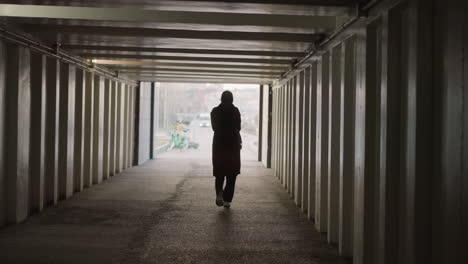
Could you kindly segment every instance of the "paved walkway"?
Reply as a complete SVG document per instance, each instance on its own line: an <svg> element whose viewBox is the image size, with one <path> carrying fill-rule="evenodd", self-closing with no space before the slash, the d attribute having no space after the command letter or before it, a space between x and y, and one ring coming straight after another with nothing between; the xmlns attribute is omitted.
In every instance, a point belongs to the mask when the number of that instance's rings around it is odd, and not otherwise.
<svg viewBox="0 0 468 264"><path fill-rule="evenodd" d="M214 263L290 263L333 264L346 262L337 257L337 250L324 242L325 237L314 230L312 223L306 220L268 169L253 161L244 162L231 210L215 206L210 162L192 157L188 158L181 153L173 152L162 155L156 160L128 170L121 174L82 192L52 208L47 208L43 213L30 217L25 223L0 229L0 263L10 264L21 263L62 263L66 264L145 263Z"/></svg>

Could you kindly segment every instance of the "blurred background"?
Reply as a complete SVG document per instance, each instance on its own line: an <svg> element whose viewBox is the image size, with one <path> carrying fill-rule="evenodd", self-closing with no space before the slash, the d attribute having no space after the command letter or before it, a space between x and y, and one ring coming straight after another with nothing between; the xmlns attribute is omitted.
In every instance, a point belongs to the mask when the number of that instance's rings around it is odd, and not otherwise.
<svg viewBox="0 0 468 264"><path fill-rule="evenodd" d="M222 92L229 89L234 95L234 103L241 113L242 125L241 134L243 141L242 160L256 160L258 148L259 106L259 86L243 84L177 83L156 83L155 85L155 120L154 153L156 157L162 153L172 152L173 156L187 157L192 155L201 158L211 159L211 146L213 134L210 118L210 112L215 106L219 105Z"/></svg>

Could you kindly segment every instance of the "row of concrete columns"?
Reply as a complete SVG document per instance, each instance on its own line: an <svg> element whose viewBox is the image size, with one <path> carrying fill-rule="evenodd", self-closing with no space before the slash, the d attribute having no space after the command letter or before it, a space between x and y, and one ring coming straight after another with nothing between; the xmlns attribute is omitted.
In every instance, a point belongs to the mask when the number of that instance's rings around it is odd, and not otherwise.
<svg viewBox="0 0 468 264"><path fill-rule="evenodd" d="M0 225L21 222L30 214L41 211L45 206L56 204L60 200L66 199L87 187L97 184L131 166L133 159L133 128L134 90L131 85L114 80L110 80L92 72L80 69L12 43L0 42L0 135L1 148L0 169Z"/></svg>
<svg viewBox="0 0 468 264"><path fill-rule="evenodd" d="M378 8L369 19L363 19L333 42L308 65L287 80L274 87L273 94L273 110L272 165L278 178L300 207L314 223L316 230L326 233L328 242L337 246L340 254L347 257L353 257L355 263L381 264L386 263L425 263L424 253L429 247L431 235L430 219L422 217L430 215L430 210L424 201L430 198L430 187L422 178L432 179L431 162L432 138L426 135L433 129L431 88L424 76L416 74L431 61L430 57L420 57L428 49L421 44L426 35L419 34L418 30L427 30L426 25L420 24L418 28L412 21L415 17L421 21L428 18L418 13L422 1L400 1L401 3Z"/></svg>

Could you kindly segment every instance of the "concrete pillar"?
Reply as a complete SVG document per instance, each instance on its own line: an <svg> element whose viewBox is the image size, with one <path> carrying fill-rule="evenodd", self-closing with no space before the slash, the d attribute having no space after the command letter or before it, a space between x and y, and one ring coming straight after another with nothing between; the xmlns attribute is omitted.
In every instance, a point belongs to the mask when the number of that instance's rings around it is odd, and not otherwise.
<svg viewBox="0 0 468 264"><path fill-rule="evenodd" d="M45 169L45 186L46 204L56 204L58 200L58 159L59 111L59 100L60 90L59 86L60 66L58 60L51 58L47 58L46 61L46 136L45 143L46 147L45 160L46 164Z"/></svg>
<svg viewBox="0 0 468 264"><path fill-rule="evenodd" d="M81 69L76 69L75 78L75 120L74 143L74 185L74 191L79 192L83 190L84 178L84 150L85 122L85 72Z"/></svg>
<svg viewBox="0 0 468 264"><path fill-rule="evenodd" d="M282 112L280 112L281 108L281 87L277 87L275 90L275 99L276 103L275 110L275 117L276 115L275 123L274 128L275 126L275 139L276 143L275 148L275 161L276 165L275 165L277 173L277 177L279 180L280 154L280 148L281 136L280 138L282 126L279 125L281 118L280 119L281 115Z"/></svg>
<svg viewBox="0 0 468 264"><path fill-rule="evenodd" d="M30 85L30 54L29 49L12 44L7 44L6 65L6 87L5 91L6 117L6 140L5 144L6 150L6 191L7 213L7 221L10 223L17 223L24 220L28 216L29 204L29 172L30 128L31 96Z"/></svg>
<svg viewBox="0 0 468 264"><path fill-rule="evenodd" d="M6 110L5 106L6 72L6 62L7 64L6 55L6 46L4 42L0 39L0 149L4 149L5 137L5 132L4 134L6 123L5 125ZM5 155L4 151L0 151L0 227L6 224L6 216L7 212L6 205L6 176L5 165L6 167L5 159Z"/></svg>
<svg viewBox="0 0 468 264"><path fill-rule="evenodd" d="M103 164L102 162L103 170L102 168L103 179L108 179L110 174L110 131L110 104L111 80L105 78L104 85L104 99L103 97L104 102L103 111Z"/></svg>
<svg viewBox="0 0 468 264"><path fill-rule="evenodd" d="M285 145L286 155L285 160L286 158L285 175L285 182L288 193L292 196L292 191L291 186L292 182L291 178L292 156L292 142L293 144L292 135L292 128L293 124L292 119L292 113L291 109L292 105L292 80L289 80L286 89L286 96L285 100L286 110L286 125L287 123L286 132L286 140Z"/></svg>
<svg viewBox="0 0 468 264"><path fill-rule="evenodd" d="M285 162L286 160L285 169L285 186L289 194L291 195L291 189L290 187L291 183L290 176L291 178L290 171L291 163L292 140L291 129L292 125L291 110L291 99L292 95L291 94L292 82L293 81L289 80L286 87L285 106L286 115L285 118L287 126L286 128L285 137L286 137L285 148L286 153L285 154Z"/></svg>
<svg viewBox="0 0 468 264"><path fill-rule="evenodd" d="M356 31L356 57L355 59L356 71L355 125L355 164L354 171L353 234L353 262L358 264L377 263L373 256L376 251L374 238L376 233L375 224L377 219L375 206L378 200L377 191L378 187L375 183L378 174L375 166L380 152L376 151L378 129L376 120L378 115L376 91L380 82L380 54L377 50L376 26L381 22L377 20L367 26ZM366 65L366 68L358 67L361 65ZM368 158L372 159L370 163Z"/></svg>
<svg viewBox="0 0 468 264"><path fill-rule="evenodd" d="M116 132L115 145L116 149L115 156L115 169L116 173L120 173L122 170L122 115L122 99L121 101L122 93L122 83L117 81L116 86L116 113L115 111L116 117Z"/></svg>
<svg viewBox="0 0 468 264"><path fill-rule="evenodd" d="M263 117L264 99L263 95L264 91L264 85L259 85L259 113L258 134L257 157L257 161L261 162L262 161L262 157L263 147L262 149L263 141Z"/></svg>
<svg viewBox="0 0 468 264"><path fill-rule="evenodd" d="M403 66L400 60L399 53L401 37L398 33L401 29L399 22L401 24L399 10L393 10L382 17L382 39L387 41L382 41L382 69L380 99L380 132L381 152L379 166L380 170L379 193L379 214L378 263L398 263L399 256L397 250L399 230L398 221L399 216L398 212L400 200L399 191L399 183L401 180L401 160L405 158L401 151L402 130L401 126L402 90L403 89L399 74Z"/></svg>
<svg viewBox="0 0 468 264"><path fill-rule="evenodd" d="M296 129L296 93L296 89L298 78L296 75L292 80L290 88L290 118L291 122L290 131L291 138L290 139L290 168L289 166L290 183L289 190L292 197L295 198L295 193L294 193L296 182L294 174L295 174L295 159L296 143L295 145L296 137L295 133Z"/></svg>
<svg viewBox="0 0 468 264"><path fill-rule="evenodd" d="M302 173L303 177L302 192L302 198L301 207L302 211L307 213L309 220L313 214L313 210L311 214L309 203L311 198L309 193L310 175L309 168L311 161L309 157L310 147L311 149L310 140L310 118L311 114L310 107L310 88L311 68L307 67L304 71L304 79L303 96L298 99L302 101L303 106L301 112L302 112L303 120L302 135L303 133L303 154L301 158L302 160Z"/></svg>
<svg viewBox="0 0 468 264"><path fill-rule="evenodd" d="M288 125L287 114L288 116L287 107L287 94L289 83L289 81L283 85L282 90L282 120L283 124L282 129L282 140L281 151L282 155L281 176L281 180L282 186L286 188L287 184L287 138Z"/></svg>
<svg viewBox="0 0 468 264"><path fill-rule="evenodd" d="M134 136L133 138L134 130L134 105L135 91L135 87L131 86L129 86L128 111L128 140L127 163L127 167L132 167L134 150L133 152L133 150ZM151 135L150 138L152 138ZM150 111L151 113L151 108Z"/></svg>
<svg viewBox="0 0 468 264"><path fill-rule="evenodd" d="M321 111L320 102L317 100L322 97L317 94L321 91L317 81L317 62L314 62L311 66L306 76L307 94L308 92L307 98L308 104L307 111L309 112L308 123L308 138L309 138L307 155L308 155L309 178L308 181L308 215L309 219L315 219L316 193L316 182L317 168L320 168L320 155L316 154L321 152L317 150L317 138L319 135L320 127Z"/></svg>
<svg viewBox="0 0 468 264"><path fill-rule="evenodd" d="M331 125L330 127L331 113L330 109L331 103L331 94L329 82L330 56L328 52L321 56L321 60L318 65L318 71L317 75L318 79L318 84L317 91L321 90L321 93L317 93L318 98L321 94L321 98L316 99L321 103L321 126L320 137L317 137L317 146L320 150L320 157L321 163L317 165L316 176L316 203L315 222L317 230L321 232L326 232L328 228L328 181L330 170L330 151L331 139L330 135Z"/></svg>
<svg viewBox="0 0 468 264"><path fill-rule="evenodd" d="M355 157L355 128L356 110L355 106L356 96L356 80L357 68L355 62L356 51L355 37L349 37L342 45L343 60L341 62L341 90L343 93L343 130L343 171L341 175L339 186L339 251L341 255L351 257L353 254L353 227L354 197L353 193L354 189Z"/></svg>
<svg viewBox="0 0 468 264"><path fill-rule="evenodd" d="M89 187L92 185L93 167L93 128L94 124L93 120L94 98L94 74L91 72L85 72L84 103L84 136L83 159L83 174L84 182L83 180L84 187Z"/></svg>
<svg viewBox="0 0 468 264"><path fill-rule="evenodd" d="M278 144L278 152L277 150L278 156L278 174L277 176L281 183L282 166L283 164L282 146L283 148L282 143L284 139L283 134L284 127L283 116L284 113L283 108L283 86L282 86L278 88L278 118L278 124L283 124L277 126L278 134L278 140L277 138Z"/></svg>
<svg viewBox="0 0 468 264"><path fill-rule="evenodd" d="M154 159L155 155L155 131L157 131L157 120L156 115L157 117L156 102L156 93L155 82L151 82L151 106L150 113L151 111L150 124L150 159ZM133 110L133 126L132 139L133 137L132 144L132 150L133 154L132 155L133 165L136 165L136 160L137 160L135 156L138 150L138 147L133 147L137 142L137 124L138 108L136 94L137 96L136 87L135 88L133 104L134 105Z"/></svg>
<svg viewBox="0 0 468 264"><path fill-rule="evenodd" d="M354 212L355 216L354 223L354 257L357 263L361 263L370 264L377 263L378 230L379 190L379 162L381 153L380 148L380 113L381 109L380 104L381 67L382 63L381 58L381 47L382 43L381 34L381 22L378 20L368 25L366 32L362 33L366 35L366 40L359 39L360 44L358 50L360 55L355 58L361 63L366 63L365 72L360 74L358 81L360 81L358 87L361 91L358 97L363 105L362 97L365 97L365 132L360 131L365 135L365 141L364 172L355 175L355 208ZM363 134L359 142L356 140L356 146L363 148ZM359 127L356 122L356 128L361 128ZM362 117L358 114L356 118ZM367 58L364 62L362 58Z"/></svg>
<svg viewBox="0 0 468 264"><path fill-rule="evenodd" d="M407 117L408 134L406 142L411 146L408 157L406 186L407 200L405 209L406 221L405 239L404 247L408 250L405 254L407 263L423 264L431 261L442 262L427 253L427 249L434 246L431 241L435 241L432 230L433 223L438 221L433 218L434 195L433 190L434 177L437 175L434 154L438 150L434 143L435 127L434 114L435 110L434 95L435 80L434 73L438 72L434 66L434 45L429 45L435 36L439 36L433 26L435 5L432 1L411 0L408 13L409 29L408 40L409 44L408 51L410 59L408 67L408 119ZM468 60L463 60L464 78L463 76L464 100L463 144L465 151L468 146L468 124L467 120L468 114L468 98L466 94L468 90ZM468 45L468 36L467 31L468 19L464 12L468 6L466 1L461 9L456 1L452 1L457 8L455 21L463 19L464 30L463 49L453 49L459 54L463 50L465 56ZM461 208L468 208L468 174L464 173L463 190L464 196ZM456 252L465 254L464 260L468 256L462 245L455 242ZM467 210L459 209L465 222L468 218ZM457 164L464 164L465 170L468 163L468 157L463 154L463 161ZM463 257L445 261L454 263L462 261ZM468 234L465 230L465 242ZM452 226L456 231L459 227ZM454 248L445 243L446 247ZM462 29L459 24L457 30ZM458 64L455 68L461 69ZM452 37L457 35L449 33Z"/></svg>
<svg viewBox="0 0 468 264"><path fill-rule="evenodd" d="M330 69L330 75L331 105L331 150L331 159L330 172L328 182L328 227L327 238L330 243L338 243L339 231L339 181L342 176L343 170L343 151L343 117L343 92L341 82L341 65L342 57L340 44L332 49Z"/></svg>
<svg viewBox="0 0 468 264"><path fill-rule="evenodd" d="M282 159L281 153L282 143L283 138L281 137L283 128L283 126L278 125L276 126L277 132L277 140L276 138L277 144L277 149L276 151L277 155L276 160L277 158L277 167L276 169L277 173L276 175L279 180L281 179L281 175L282 169L281 167ZM283 112L281 111L282 109L282 86L281 86L277 88L277 104L278 102L277 111L277 124L279 124L282 120L282 116Z"/></svg>
<svg viewBox="0 0 468 264"><path fill-rule="evenodd" d="M144 118L145 114L145 108L144 106L146 101L143 95L145 91L144 86L144 82L138 82L138 84L135 88L136 98L135 102L136 108L136 112L135 119L136 117L135 128L135 143L137 147L134 151L135 152L134 157L134 161L135 165L138 165L145 161L146 161L146 156L147 152L145 152L146 147L143 146L149 144L145 140L146 138L142 132L148 131L143 128L143 130L141 126L146 123L145 121L149 121L150 125L152 122ZM153 91L153 88L151 88L151 96ZM150 119L154 116L150 115ZM150 149L152 148L150 145ZM151 159L151 152L150 157Z"/></svg>
<svg viewBox="0 0 468 264"><path fill-rule="evenodd" d="M287 89L288 85L287 83L283 85L282 90L281 100L282 106L281 121L283 125L281 127L281 133L282 137L281 140L282 144L281 145L281 178L281 182L283 185L283 187L286 187L286 170L287 162L286 164L287 154L286 148L287 146L286 142L287 138L287 118L286 120L287 114L286 101Z"/></svg>
<svg viewBox="0 0 468 264"><path fill-rule="evenodd" d="M276 109L276 123L275 127L276 131L276 148L275 152L276 158L276 176L279 180L280 179L281 171L281 145L282 139L281 134L283 127L278 125L281 121L282 112L281 111L281 100L282 88L281 86L276 89L276 99L277 105L275 111Z"/></svg>
<svg viewBox="0 0 468 264"><path fill-rule="evenodd" d="M272 149L272 168L274 168L276 176L277 176L278 166L278 108L279 110L278 94L279 88L274 88L272 89L273 93L273 101L272 105L273 109L273 121L272 125L273 133L272 140L273 138Z"/></svg>
<svg viewBox="0 0 468 264"><path fill-rule="evenodd" d="M274 89L275 99L274 97L275 103L273 104L275 115L275 122L273 126L275 130L274 138L275 138L274 152L275 157L274 158L275 165L275 170L277 173L276 175L278 179L279 164L280 138L280 131L281 127L279 126L280 118L280 95L281 87L276 87L278 88Z"/></svg>
<svg viewBox="0 0 468 264"><path fill-rule="evenodd" d="M279 109L280 111L280 102L279 97L281 89L281 87L276 87L274 90L275 99L274 108L274 113L275 119L273 127L275 132L274 135L275 142L274 147L274 162L275 175L279 180L279 167L280 159L279 155L280 147L280 129L279 125L280 115Z"/></svg>
<svg viewBox="0 0 468 264"><path fill-rule="evenodd" d="M276 99L277 91L276 87L271 89L272 95L272 101L271 105L272 109L272 126L271 149L271 166L270 168L274 169L276 175L277 168L276 163L276 157L277 145L276 141L277 135L276 137L277 119L276 121L277 116L277 112L276 110L277 104Z"/></svg>
<svg viewBox="0 0 468 264"><path fill-rule="evenodd" d="M303 113L304 103L302 99L304 96L304 81L305 75L304 70L298 74L296 84L294 87L295 93L295 104L294 108L295 118L294 117L295 125L294 124L295 132L295 138L294 145L295 149L294 154L294 178L295 183L294 187L295 199L295 203L302 208L303 198L303 159L302 161L303 155L304 146L303 127L304 126Z"/></svg>
<svg viewBox="0 0 468 264"><path fill-rule="evenodd" d="M94 94L93 98L94 102L93 111L93 158L92 173L93 171L92 183L95 184L101 183L103 179L103 126L104 96L104 82L103 77L96 75L94 77Z"/></svg>
<svg viewBox="0 0 468 264"><path fill-rule="evenodd" d="M265 86L266 92L265 90L264 97L265 95L264 101L267 105L265 109L266 113L265 114L268 120L265 123L264 132L265 130L265 136L263 145L266 148L263 155L265 162L265 166L268 168L272 168L272 158L273 136L273 90L272 85L267 85L269 86Z"/></svg>
<svg viewBox="0 0 468 264"><path fill-rule="evenodd" d="M58 190L60 199L68 199L73 193L73 176L74 148L75 98L75 74L76 70L75 67L65 63L60 64L60 87L59 110L59 139L58 162L59 160L58 169Z"/></svg>
<svg viewBox="0 0 468 264"><path fill-rule="evenodd" d="M32 131L30 139L30 185L29 189L30 193L29 206L31 213L43 211L45 200L44 194L45 184L45 164L46 112L46 59L44 55L32 52L31 55L31 61L30 65L31 69L30 78L31 76L31 131Z"/></svg>
<svg viewBox="0 0 468 264"><path fill-rule="evenodd" d="M109 145L109 172L110 176L114 176L116 173L116 81L111 80L110 85L110 89L109 93L110 103L110 124Z"/></svg>
<svg viewBox="0 0 468 264"><path fill-rule="evenodd" d="M128 166L127 161L128 161L127 157L128 153L128 94L129 96L128 89L128 85L123 83L122 88L122 124L123 124L122 128L123 130L122 135L123 139L122 148L122 168L125 170Z"/></svg>
<svg viewBox="0 0 468 264"><path fill-rule="evenodd" d="M432 254L427 253L434 263L466 263L468 252L465 245L467 240L468 198L468 102L468 62L466 58L468 49L468 39L467 30L468 20L466 13L468 3L464 1L448 0L436 0L434 8L427 6L416 10L426 13L416 25L423 27L434 24L434 44L434 96L435 108L433 112L436 120L435 129L435 159L436 167L433 174L433 192L431 196L432 222L433 241L425 241L431 243ZM422 38L420 53L431 48ZM425 28L419 28L416 33L421 37L428 33ZM416 79L421 85L425 82L430 82L431 78ZM420 186L425 183L420 180L423 175L418 176L415 183ZM418 54L418 61L427 63L422 55ZM416 160L422 165L425 161L424 156ZM431 19L435 20L431 23L424 23L424 19ZM415 234L428 223L423 222ZM423 202L424 194L418 197L419 202ZM427 11L432 11L434 17L427 15ZM424 108L424 102L416 104ZM422 148L423 141L417 144ZM427 214L423 213L419 217L423 217ZM431 65L422 65L423 68ZM422 95L418 91L418 97ZM420 253L419 247L416 252ZM427 2L422 0L421 4ZM423 246L428 244L416 245Z"/></svg>

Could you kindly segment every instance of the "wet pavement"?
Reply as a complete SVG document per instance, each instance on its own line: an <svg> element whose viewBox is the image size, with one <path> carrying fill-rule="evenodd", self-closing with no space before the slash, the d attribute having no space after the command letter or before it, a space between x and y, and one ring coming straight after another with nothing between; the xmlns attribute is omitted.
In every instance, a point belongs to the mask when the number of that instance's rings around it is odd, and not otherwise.
<svg viewBox="0 0 468 264"><path fill-rule="evenodd" d="M336 248L327 244L323 234L319 234L295 205L269 169L254 161L243 161L242 173L239 177L234 200L230 210L215 206L214 181L211 172L210 160L194 151L188 152L172 151L140 166L131 168L99 185L94 186L53 207L47 208L43 213L32 216L25 223L0 229L0 263L129 263L314 263L348 263L337 256Z"/></svg>

